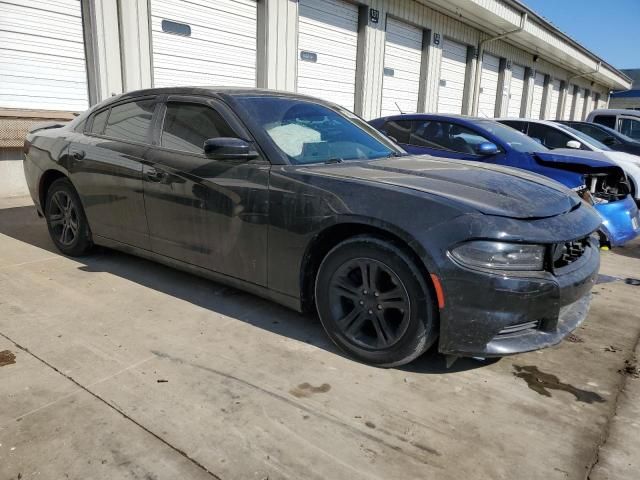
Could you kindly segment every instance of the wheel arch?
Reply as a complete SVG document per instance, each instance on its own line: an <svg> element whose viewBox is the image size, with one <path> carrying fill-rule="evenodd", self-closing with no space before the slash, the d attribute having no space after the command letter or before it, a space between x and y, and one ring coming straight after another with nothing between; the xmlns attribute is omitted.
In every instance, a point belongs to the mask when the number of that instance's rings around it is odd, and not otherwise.
<svg viewBox="0 0 640 480"><path fill-rule="evenodd" d="M48 191L53 182L61 178L65 178L70 180L67 174L59 170L55 169L51 169L44 171L40 178L38 186L38 201L43 214L44 214L46 206L46 200Z"/></svg>
<svg viewBox="0 0 640 480"><path fill-rule="evenodd" d="M424 249L413 237L403 230L392 225L382 224L378 221L374 223L365 219L350 219L327 226L318 232L308 244L302 263L300 283L300 295L302 311L309 312L314 310L315 295L314 291L315 281L320 264L329 251L342 242L350 238L360 235L370 235L390 242L400 249L411 258L421 273L427 286L430 290L434 298L436 298L435 288L431 279L429 269L432 263L430 257Z"/></svg>

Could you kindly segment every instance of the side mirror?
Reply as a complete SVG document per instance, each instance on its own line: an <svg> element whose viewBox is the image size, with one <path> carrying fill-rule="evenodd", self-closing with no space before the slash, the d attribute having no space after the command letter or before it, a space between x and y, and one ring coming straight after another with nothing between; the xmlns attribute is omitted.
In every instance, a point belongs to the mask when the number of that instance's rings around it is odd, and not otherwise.
<svg viewBox="0 0 640 480"><path fill-rule="evenodd" d="M223 137L207 139L204 143L204 152L207 157L217 160L242 160L247 161L258 157L258 153L248 141L239 138Z"/></svg>
<svg viewBox="0 0 640 480"><path fill-rule="evenodd" d="M566 147L572 149L581 149L582 145L579 141L573 140L571 140L567 142Z"/></svg>
<svg viewBox="0 0 640 480"><path fill-rule="evenodd" d="M494 143L488 142L484 142L477 145L476 150L477 154L487 156L495 155L500 152L499 148Z"/></svg>

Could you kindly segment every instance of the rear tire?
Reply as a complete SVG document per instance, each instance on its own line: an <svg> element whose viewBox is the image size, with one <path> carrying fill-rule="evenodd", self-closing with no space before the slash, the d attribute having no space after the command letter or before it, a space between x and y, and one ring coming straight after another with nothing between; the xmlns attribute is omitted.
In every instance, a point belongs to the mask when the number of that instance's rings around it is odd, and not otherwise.
<svg viewBox="0 0 640 480"><path fill-rule="evenodd" d="M45 208L45 217L51 238L55 245L63 254L71 256L81 256L87 254L92 246L90 230L79 196L70 181L66 178L59 178L52 183L47 192Z"/></svg>
<svg viewBox="0 0 640 480"><path fill-rule="evenodd" d="M427 350L437 338L437 308L423 275L408 255L394 244L372 236L363 235L351 238L339 244L328 253L320 265L316 279L315 292L316 305L321 322L332 341L341 349L358 360L381 367L392 367L409 363Z"/></svg>

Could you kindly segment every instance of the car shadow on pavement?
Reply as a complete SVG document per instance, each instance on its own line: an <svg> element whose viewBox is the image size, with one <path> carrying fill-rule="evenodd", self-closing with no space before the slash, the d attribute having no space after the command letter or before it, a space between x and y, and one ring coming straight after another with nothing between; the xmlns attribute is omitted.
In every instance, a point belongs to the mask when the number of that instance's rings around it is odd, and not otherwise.
<svg viewBox="0 0 640 480"><path fill-rule="evenodd" d="M629 258L640 259L640 243L636 242L633 242L628 244L621 247L615 247L615 254Z"/></svg>
<svg viewBox="0 0 640 480"><path fill-rule="evenodd" d="M89 273L105 272L112 274L173 297L265 330L321 348L337 355L345 355L329 340L316 315L299 313L269 301L231 287L138 257L110 249L97 248L94 254L72 259L80 264L79 270ZM32 206L0 209L0 233L20 241L62 256L49 237L44 220L37 217ZM410 364L400 367L404 371L429 374L449 373L480 368L491 362L472 359L457 359L449 369L445 357L432 348L427 353Z"/></svg>

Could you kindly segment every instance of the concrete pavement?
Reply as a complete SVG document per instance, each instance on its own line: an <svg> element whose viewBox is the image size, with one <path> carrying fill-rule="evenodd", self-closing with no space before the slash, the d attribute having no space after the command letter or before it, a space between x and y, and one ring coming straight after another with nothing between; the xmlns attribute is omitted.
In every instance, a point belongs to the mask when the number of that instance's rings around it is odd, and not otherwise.
<svg viewBox="0 0 640 480"><path fill-rule="evenodd" d="M602 274L613 276L597 286L590 316L569 341L550 349L491 362L460 360L448 371L442 358L432 353L404 368L383 370L356 363L340 354L327 339L318 321L241 292L122 253L104 251L79 260L59 256L48 238L44 221L37 219L26 199L0 202L0 478L145 479L207 478L234 479L514 479L638 479L640 470L637 416L638 379L618 372L632 356L640 333L640 288L617 278L640 277L640 244L604 254Z"/></svg>

